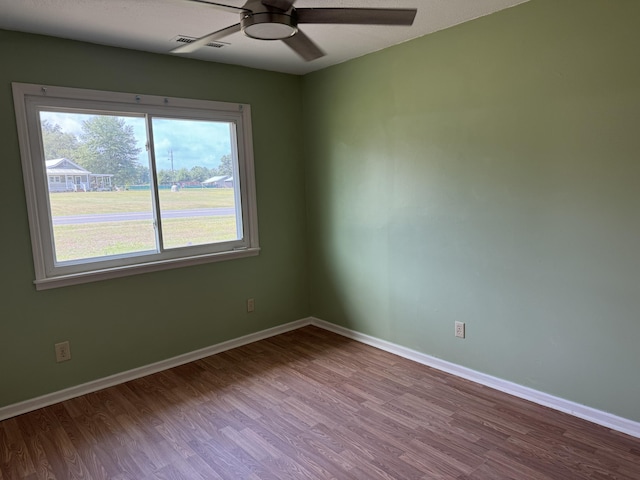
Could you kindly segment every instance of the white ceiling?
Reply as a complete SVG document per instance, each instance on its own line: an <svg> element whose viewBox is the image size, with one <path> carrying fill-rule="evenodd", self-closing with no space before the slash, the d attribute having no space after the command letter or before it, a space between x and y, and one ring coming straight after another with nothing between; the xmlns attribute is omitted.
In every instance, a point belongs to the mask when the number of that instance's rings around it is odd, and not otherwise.
<svg viewBox="0 0 640 480"><path fill-rule="evenodd" d="M239 15L187 0L0 0L0 28L48 35L100 44L164 54L179 45L173 40L179 35L198 37L239 22ZM240 32L222 40L230 44L220 49L207 47L188 55L192 58L296 74L308 73L489 14L529 0L297 0L295 7L417 8L418 12L412 27L386 26L320 25L304 24L300 28L326 52L326 56L311 62L305 62L280 41L260 41L247 38ZM239 7L244 4L245 0L212 0Z"/></svg>

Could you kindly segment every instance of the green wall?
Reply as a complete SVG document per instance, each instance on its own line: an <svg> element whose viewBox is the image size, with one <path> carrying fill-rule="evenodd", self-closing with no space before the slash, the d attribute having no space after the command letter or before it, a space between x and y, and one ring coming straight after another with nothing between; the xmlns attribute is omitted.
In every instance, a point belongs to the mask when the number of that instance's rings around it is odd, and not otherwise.
<svg viewBox="0 0 640 480"><path fill-rule="evenodd" d="M300 158L301 82L299 77L80 43L0 30L0 125L2 176L0 187L0 216L3 225L0 244L0 407L160 360L308 316L308 304L303 165ZM259 256L38 292L33 285L34 273L10 82L22 82L248 103L252 105L260 241L262 250ZM71 341L72 361L55 364L53 344L65 340ZM247 315L245 300L254 296L257 311ZM287 92L286 96L276 96L273 92Z"/></svg>
<svg viewBox="0 0 640 480"><path fill-rule="evenodd" d="M640 2L628 0L533 0L525 4L303 77L306 142L311 311L317 317L492 375L640 422L640 254L640 27ZM454 320L467 322L467 339L454 339Z"/></svg>

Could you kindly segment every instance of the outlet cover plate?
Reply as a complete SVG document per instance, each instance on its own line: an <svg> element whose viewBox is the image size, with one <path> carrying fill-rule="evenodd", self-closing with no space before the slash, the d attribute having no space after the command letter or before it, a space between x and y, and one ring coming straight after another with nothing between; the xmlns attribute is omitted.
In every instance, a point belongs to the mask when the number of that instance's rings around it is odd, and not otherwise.
<svg viewBox="0 0 640 480"><path fill-rule="evenodd" d="M455 324L455 336L459 338L465 338L465 323L463 322L456 321Z"/></svg>
<svg viewBox="0 0 640 480"><path fill-rule="evenodd" d="M55 353L57 362L62 362L67 361L71 359L70 346L69 341L59 343L55 344Z"/></svg>

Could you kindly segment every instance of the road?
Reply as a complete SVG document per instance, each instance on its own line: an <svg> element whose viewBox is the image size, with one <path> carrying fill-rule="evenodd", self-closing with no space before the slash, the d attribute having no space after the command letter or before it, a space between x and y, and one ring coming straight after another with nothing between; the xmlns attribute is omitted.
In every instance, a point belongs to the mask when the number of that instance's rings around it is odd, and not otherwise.
<svg viewBox="0 0 640 480"><path fill-rule="evenodd" d="M152 220L153 216L151 211L146 212L137 212L115 213L63 216L59 216L53 217L53 226L62 225L110 222L116 222L146 220ZM217 208L182 210L168 210L162 212L161 218L165 219L170 218L185 218L194 217L235 215L235 207L219 207Z"/></svg>

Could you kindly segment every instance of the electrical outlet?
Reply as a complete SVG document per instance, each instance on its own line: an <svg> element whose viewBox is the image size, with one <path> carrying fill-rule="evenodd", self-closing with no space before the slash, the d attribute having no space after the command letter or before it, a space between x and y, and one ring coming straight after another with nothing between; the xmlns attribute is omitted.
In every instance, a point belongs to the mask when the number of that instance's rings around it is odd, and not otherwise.
<svg viewBox="0 0 640 480"><path fill-rule="evenodd" d="M465 338L465 323L463 322L456 321L455 324L455 336L461 338Z"/></svg>
<svg viewBox="0 0 640 480"><path fill-rule="evenodd" d="M59 343L55 344L55 353L57 362L62 362L67 361L71 359L70 346L69 341Z"/></svg>
<svg viewBox="0 0 640 480"><path fill-rule="evenodd" d="M253 298L249 298L248 300L247 298L247 312L251 313L252 312L255 310L255 302Z"/></svg>

